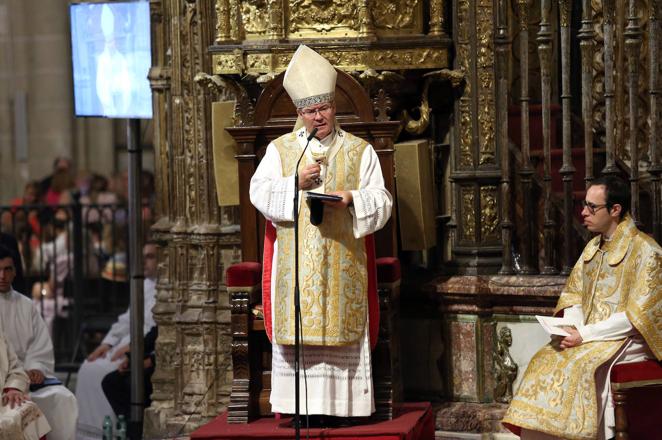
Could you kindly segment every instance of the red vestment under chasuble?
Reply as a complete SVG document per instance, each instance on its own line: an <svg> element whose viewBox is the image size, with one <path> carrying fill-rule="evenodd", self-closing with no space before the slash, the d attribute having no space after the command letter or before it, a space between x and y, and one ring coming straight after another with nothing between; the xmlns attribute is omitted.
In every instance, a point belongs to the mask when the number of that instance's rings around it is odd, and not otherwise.
<svg viewBox="0 0 662 440"><path fill-rule="evenodd" d="M649 357L662 358L662 249L653 239L637 229L630 217L626 216L620 223L609 241L596 237L588 243L573 270L556 307L556 313L566 309L566 314L579 314L577 325L584 342L578 346L561 350L551 343L543 347L532 359L503 420L504 424L518 434L522 428L568 439L599 439L613 436L613 418L608 379L610 370L614 363L639 361Z"/></svg>

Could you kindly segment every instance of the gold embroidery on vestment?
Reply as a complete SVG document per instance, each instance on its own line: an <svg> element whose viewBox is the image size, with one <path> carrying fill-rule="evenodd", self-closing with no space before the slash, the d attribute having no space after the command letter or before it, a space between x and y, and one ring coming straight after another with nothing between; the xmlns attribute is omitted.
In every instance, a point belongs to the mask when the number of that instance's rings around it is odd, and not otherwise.
<svg viewBox="0 0 662 440"><path fill-rule="evenodd" d="M310 223L310 210L306 200L301 200L299 216L299 272L303 343L312 345L341 346L357 342L363 336L367 314L367 274L365 244L364 239L355 239L353 235L353 220L349 210L324 207L324 221L316 227ZM278 249L277 264L278 276L273 304L274 316L274 337L277 344L294 345L294 237L293 224L277 224ZM325 192L359 189L361 157L368 143L343 131L343 145L333 159L329 161L324 184ZM283 176L291 176L302 148L297 139L297 133L289 133L273 141L281 157ZM305 155L299 167L300 171L311 162Z"/></svg>
<svg viewBox="0 0 662 440"><path fill-rule="evenodd" d="M625 312L633 325L642 335L657 358L662 358L662 248L648 236L637 229L630 217L626 216L608 242L597 237L589 242L570 275L556 308L556 312L581 303L586 324L592 324L606 319L616 312ZM596 438L601 427L595 375L597 369L615 356L627 340L599 341L587 342L571 349L557 350L549 343L533 357L502 422L569 439L586 440Z"/></svg>

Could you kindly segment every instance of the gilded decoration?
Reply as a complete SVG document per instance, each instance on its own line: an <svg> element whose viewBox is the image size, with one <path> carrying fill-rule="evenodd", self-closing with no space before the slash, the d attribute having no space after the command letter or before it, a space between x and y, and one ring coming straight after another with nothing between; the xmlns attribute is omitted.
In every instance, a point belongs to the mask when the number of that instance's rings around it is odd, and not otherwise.
<svg viewBox="0 0 662 440"><path fill-rule="evenodd" d="M373 21L373 17L371 11L371 4L375 0L359 0L359 7L358 11L359 17L359 38L369 41L376 41L377 38Z"/></svg>
<svg viewBox="0 0 662 440"><path fill-rule="evenodd" d="M284 31L283 22L284 18L283 7L283 0L267 0L268 18L268 38L276 40L284 39Z"/></svg>
<svg viewBox="0 0 662 440"><path fill-rule="evenodd" d="M217 16L216 27L216 37L215 39L217 44L231 40L231 23L230 0L217 0L215 4L216 18Z"/></svg>
<svg viewBox="0 0 662 440"><path fill-rule="evenodd" d="M462 230L462 240L471 242L475 242L475 229L476 217L474 199L474 191L473 187L465 187L461 189L461 207L462 213L461 213L463 229Z"/></svg>
<svg viewBox="0 0 662 440"><path fill-rule="evenodd" d="M478 45L477 49L478 85L479 102L478 109L480 158L479 165L495 164L495 119L494 78L494 49L493 44L494 22L492 0L481 0L476 10Z"/></svg>
<svg viewBox="0 0 662 440"><path fill-rule="evenodd" d="M422 95L422 101L418 109L420 115L418 119L413 119L406 110L402 111L401 119L405 121L405 128L407 132L418 135L423 134L429 125L431 109L429 103L428 94L431 84L438 81L450 81L452 88L458 88L464 81L464 74L459 71L455 71L446 69L430 72L423 75L425 79Z"/></svg>
<svg viewBox="0 0 662 440"><path fill-rule="evenodd" d="M429 29L428 35L433 36L440 36L444 35L444 4L443 0L430 0L430 4L429 8L430 12Z"/></svg>
<svg viewBox="0 0 662 440"><path fill-rule="evenodd" d="M268 21L267 4L266 0L245 0L241 2L241 16L243 28L247 39L254 38L264 38L267 32L268 26Z"/></svg>
<svg viewBox="0 0 662 440"><path fill-rule="evenodd" d="M209 91L215 101L235 101L234 120L234 124L244 126L252 124L254 113L254 108L251 100L245 88L239 83L230 78L225 78L218 75L209 75L203 72L199 72L194 78L195 82Z"/></svg>
<svg viewBox="0 0 662 440"><path fill-rule="evenodd" d="M471 24L470 17L470 4L469 0L458 0L457 22L456 59L457 67L468 79L462 96L459 101L458 107L459 107L460 152L459 169L470 169L474 167L473 144L473 119L471 110L471 106L473 91L472 81L470 77L471 38L474 31Z"/></svg>
<svg viewBox="0 0 662 440"><path fill-rule="evenodd" d="M237 49L232 52L221 56L213 56L213 69L215 74L242 74L244 70L244 58L241 50Z"/></svg>
<svg viewBox="0 0 662 440"><path fill-rule="evenodd" d="M610 241L601 243L598 236L589 242L575 266L559 299L555 311L581 303L587 325L603 321L617 313L626 313L633 325L641 333L652 353L658 358L662 356L662 340L659 329L659 312L662 301L662 287L659 281L662 274L662 259L660 246L643 232L638 229L628 214L615 230ZM503 421L525 428L538 429L555 436L578 440L597 438L601 424L595 378L597 369L607 363L627 341L623 339L610 341L591 341L569 350L560 350L551 343L542 348L532 359Z"/></svg>
<svg viewBox="0 0 662 440"><path fill-rule="evenodd" d="M399 30L409 30L421 33L420 19L422 9L420 0L383 0L379 1L375 1L372 9L372 13L374 24L378 29Z"/></svg>
<svg viewBox="0 0 662 440"><path fill-rule="evenodd" d="M228 0L230 4L230 11L231 33L231 41L238 41L242 38L244 34L241 30L241 16L239 0Z"/></svg>
<svg viewBox="0 0 662 440"><path fill-rule="evenodd" d="M560 23L562 27L566 27L570 26L570 12L571 14L569 0L559 0Z"/></svg>
<svg viewBox="0 0 662 440"><path fill-rule="evenodd" d="M369 69L384 70L421 69L439 69L448 66L448 51L444 48L427 48L421 47L383 50L375 48L366 50L355 49L322 49L318 52L330 61L334 66L347 72L358 71L364 71ZM214 74L272 74L279 73L285 70L292 56L292 52L248 53L238 49L230 53L216 53L212 55Z"/></svg>
<svg viewBox="0 0 662 440"><path fill-rule="evenodd" d="M499 240L500 236L497 196L497 186L486 186L480 189L481 224L481 238L483 242L490 241Z"/></svg>
<svg viewBox="0 0 662 440"><path fill-rule="evenodd" d="M353 37L358 36L359 27L357 2L348 1L337 2L329 0L291 0L289 7L288 33L290 38L299 38L324 36Z"/></svg>

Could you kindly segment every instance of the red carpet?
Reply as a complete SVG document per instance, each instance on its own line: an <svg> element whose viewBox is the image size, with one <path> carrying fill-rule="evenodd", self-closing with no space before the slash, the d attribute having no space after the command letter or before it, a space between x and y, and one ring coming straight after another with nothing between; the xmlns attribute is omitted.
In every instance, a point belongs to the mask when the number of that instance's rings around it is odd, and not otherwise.
<svg viewBox="0 0 662 440"><path fill-rule="evenodd" d="M430 403L404 403L398 417L390 421L374 422L365 425L339 428L311 428L309 438L313 440L344 439L411 440L433 440L435 428L434 418ZM288 426L292 418L286 418L278 420L273 418L262 418L248 424L228 424L226 412L215 419L191 433L191 439L223 440L246 439L294 439L294 429ZM306 440L306 429L301 429L301 438Z"/></svg>

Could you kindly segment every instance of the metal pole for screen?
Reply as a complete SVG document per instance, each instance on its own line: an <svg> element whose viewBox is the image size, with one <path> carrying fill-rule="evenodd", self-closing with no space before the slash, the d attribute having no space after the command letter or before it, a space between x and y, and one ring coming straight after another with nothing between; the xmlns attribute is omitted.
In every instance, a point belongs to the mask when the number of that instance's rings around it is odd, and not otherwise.
<svg viewBox="0 0 662 440"><path fill-rule="evenodd" d="M128 180L129 242L130 286L130 338L131 409L128 429L129 439L142 439L142 428L144 405L144 381L143 377L144 341L143 325L144 317L144 297L143 286L144 280L142 250L142 232L143 227L142 218L141 178L142 170L142 153L139 136L140 124L139 119L128 119L127 124Z"/></svg>

